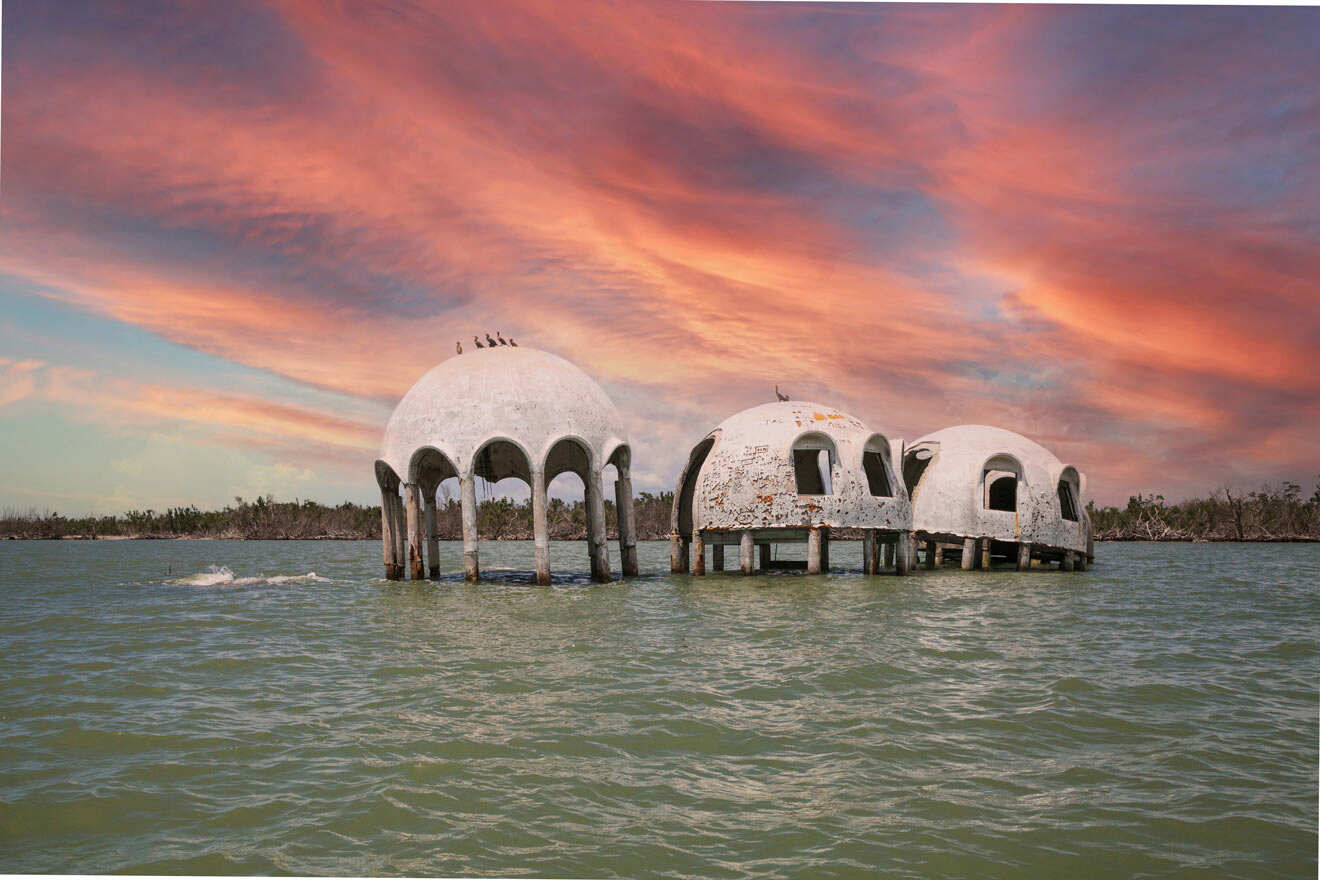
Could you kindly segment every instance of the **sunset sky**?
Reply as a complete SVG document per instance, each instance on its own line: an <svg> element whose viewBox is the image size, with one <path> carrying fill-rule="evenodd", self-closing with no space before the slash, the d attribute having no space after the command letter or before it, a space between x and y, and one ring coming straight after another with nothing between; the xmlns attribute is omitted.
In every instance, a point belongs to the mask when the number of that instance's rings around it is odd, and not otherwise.
<svg viewBox="0 0 1320 880"><path fill-rule="evenodd" d="M636 490L671 489L688 448L728 414L788 393L851 411L878 430L909 439L955 423L989 423L1030 435L1087 473L1096 503L1121 503L1138 490L1177 497L1289 478L1313 486L1320 458L1320 8L1062 7L688 3L176 3L55 1L4 4L0 243L0 507L77 513L230 502L235 494L376 502L372 463L390 409L421 374L475 334L496 331L577 362L611 394L632 432Z"/></svg>

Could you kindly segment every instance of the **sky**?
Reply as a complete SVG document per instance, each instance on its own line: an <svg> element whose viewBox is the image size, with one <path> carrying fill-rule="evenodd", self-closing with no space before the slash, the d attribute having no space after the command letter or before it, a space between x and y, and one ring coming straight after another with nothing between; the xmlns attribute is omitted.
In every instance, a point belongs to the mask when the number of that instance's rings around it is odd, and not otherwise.
<svg viewBox="0 0 1320 880"><path fill-rule="evenodd" d="M389 412L414 381L474 334L495 330L574 361L602 384L630 428L637 491L671 490L689 448L732 412L773 400L773 388L851 412L880 432L910 439L956 423L993 424L1031 436L1086 473L1095 502L1120 505L1138 491L1178 498L1290 479L1311 487L1320 468L1320 9L741 3L378 2L25 2L4 4L0 152L0 508L78 513L230 503L235 496L378 501L372 466Z"/></svg>

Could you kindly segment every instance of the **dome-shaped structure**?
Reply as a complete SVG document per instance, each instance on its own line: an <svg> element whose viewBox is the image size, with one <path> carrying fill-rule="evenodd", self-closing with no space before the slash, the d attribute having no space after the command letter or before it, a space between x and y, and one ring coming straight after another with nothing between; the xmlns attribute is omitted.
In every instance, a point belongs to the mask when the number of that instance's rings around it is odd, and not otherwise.
<svg viewBox="0 0 1320 880"><path fill-rule="evenodd" d="M456 471L451 477L470 471L493 481L513 476L530 481L530 471L545 461L552 448L562 440L573 439L586 451L597 470L627 441L619 414L601 387L577 366L553 354L521 346L476 350L449 358L423 375L404 396L390 417L379 456L401 480L410 481L417 470L419 450L433 449L446 457ZM477 456L490 442L499 440L516 445L527 459L523 463L508 455Z"/></svg>
<svg viewBox="0 0 1320 880"><path fill-rule="evenodd" d="M913 527L921 541L964 543L963 568L974 568L988 548L1017 557L1019 567L1029 566L1031 557L1061 560L1068 568L1079 555L1085 564L1090 530L1081 504L1086 486L1084 475L1032 440L1011 431L980 425L962 425L933 432L907 446L903 459L903 475L912 497Z"/></svg>
<svg viewBox="0 0 1320 880"><path fill-rule="evenodd" d="M377 479L384 494L396 493L401 482L411 497L414 491L423 497L428 512L434 508L434 493L444 478L459 477L463 518L465 568L469 580L477 579L475 476L494 481L516 476L532 487L538 582L549 583L545 528L545 487L564 471L579 474L585 485L593 577L609 580L600 481L602 468L613 463L619 472L620 537L623 542L625 512L631 528L630 452L620 416L602 388L577 366L553 354L517 345L477 349L449 358L423 375L403 397L388 420L376 469ZM624 574L635 573L635 539L623 551ZM410 554L413 577L420 577L420 550ZM432 526L432 575L438 572L434 557L437 547ZM412 507L408 511L408 535L414 536ZM386 549L386 568L391 577L391 560Z"/></svg>
<svg viewBox="0 0 1320 880"><path fill-rule="evenodd" d="M828 528L866 529L868 551L864 559L868 571L873 568L871 548L879 534L893 535L895 541L910 530L911 512L906 492L894 466L901 456L901 441L892 441L854 417L827 405L790 401L756 406L729 417L694 447L678 483L671 520L673 568L687 570L686 542L693 542L693 569L704 572L704 543L712 543L716 549L716 568L721 568L723 544L740 544L744 572L749 570L752 544L761 544L764 568L769 543L808 541L808 570L828 569ZM823 541L819 560L815 546Z"/></svg>

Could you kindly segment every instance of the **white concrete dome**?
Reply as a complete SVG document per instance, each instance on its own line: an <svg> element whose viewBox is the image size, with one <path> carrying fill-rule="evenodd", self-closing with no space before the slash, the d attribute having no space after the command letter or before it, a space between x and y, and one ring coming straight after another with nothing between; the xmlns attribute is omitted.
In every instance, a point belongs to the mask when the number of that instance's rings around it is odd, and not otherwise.
<svg viewBox="0 0 1320 880"><path fill-rule="evenodd" d="M807 402L791 401L769 403L736 413L713 430L692 451L678 485L671 525L676 534L688 536L695 530L731 531L824 526L891 530L910 529L911 513L908 497L895 468L900 452L889 439L854 417L829 406Z"/></svg>
<svg viewBox="0 0 1320 880"><path fill-rule="evenodd" d="M392 479L433 485L446 477L472 475L494 480L515 476L531 482L531 471L543 471L547 481L568 470L586 478L587 471L598 471L617 455L627 455L626 436L619 413L601 387L577 366L553 354L521 346L473 350L449 358L423 375L402 398L387 424L376 474L383 486Z"/></svg>
<svg viewBox="0 0 1320 880"><path fill-rule="evenodd" d="M919 438L906 448L903 460L903 479L912 496L913 530L938 539L983 538L1007 542L1027 542L1055 549L1086 551L1087 524L1082 507L1086 486L1084 475L1029 438L1000 428L978 425L963 425L944 429Z"/></svg>

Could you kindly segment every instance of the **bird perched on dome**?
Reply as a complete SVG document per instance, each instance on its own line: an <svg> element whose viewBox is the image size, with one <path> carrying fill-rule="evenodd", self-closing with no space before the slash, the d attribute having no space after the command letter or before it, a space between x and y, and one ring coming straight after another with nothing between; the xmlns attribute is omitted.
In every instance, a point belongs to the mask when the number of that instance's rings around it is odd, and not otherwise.
<svg viewBox="0 0 1320 880"><path fill-rule="evenodd" d="M497 330L496 336L498 341L500 345L508 345L508 342L501 336L500 331Z"/></svg>
<svg viewBox="0 0 1320 880"><path fill-rule="evenodd" d="M462 355L462 350L461 341L456 341L456 353Z"/></svg>
<svg viewBox="0 0 1320 880"><path fill-rule="evenodd" d="M474 335L473 340L476 348L480 349L484 347L476 335Z"/></svg>
<svg viewBox="0 0 1320 880"><path fill-rule="evenodd" d="M491 336L488 332L485 335L487 347L496 347L497 343Z"/></svg>
<svg viewBox="0 0 1320 880"><path fill-rule="evenodd" d="M518 347L517 343L516 342L512 337L510 337L509 342L510 346L514 347Z"/></svg>
<svg viewBox="0 0 1320 880"><path fill-rule="evenodd" d="M782 402L791 400L787 395L781 393L776 383L775 387L775 391L777 399Z"/></svg>

